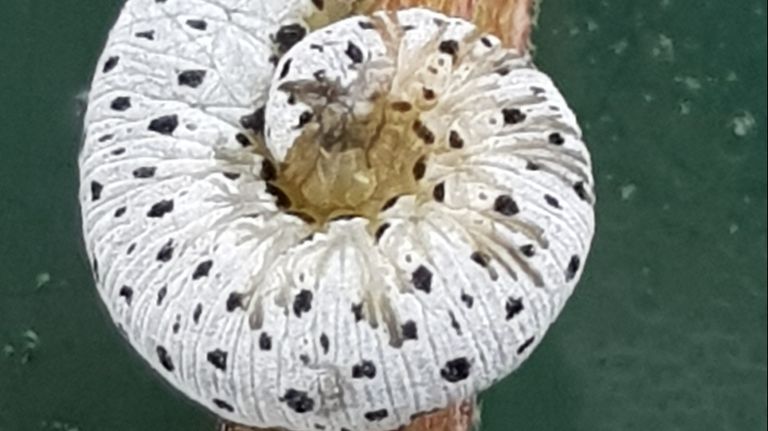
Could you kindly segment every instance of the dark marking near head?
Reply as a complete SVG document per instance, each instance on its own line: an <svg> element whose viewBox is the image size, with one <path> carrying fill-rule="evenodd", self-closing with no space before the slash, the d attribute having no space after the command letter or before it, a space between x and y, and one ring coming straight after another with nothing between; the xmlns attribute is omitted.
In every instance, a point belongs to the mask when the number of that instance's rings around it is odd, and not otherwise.
<svg viewBox="0 0 768 431"><path fill-rule="evenodd" d="M309 290L303 289L298 293L294 299L293 306L293 311L297 317L301 317L301 313L305 313L310 311L313 297L313 293Z"/></svg>
<svg viewBox="0 0 768 431"><path fill-rule="evenodd" d="M252 143L245 134L241 133L237 133L235 136L236 141L243 147L247 147L251 145L252 145Z"/></svg>
<svg viewBox="0 0 768 431"><path fill-rule="evenodd" d="M354 316L356 322L358 322L362 320L364 316L363 311L363 305L364 304L361 303L357 304L352 304L351 309L352 312Z"/></svg>
<svg viewBox="0 0 768 431"><path fill-rule="evenodd" d="M378 243L383 235L390 226L390 224L388 223L382 223L377 229L375 233L376 242Z"/></svg>
<svg viewBox="0 0 768 431"><path fill-rule="evenodd" d="M119 56L110 56L105 62L103 66L102 71L105 73L109 72L115 68L118 65L119 61Z"/></svg>
<svg viewBox="0 0 768 431"><path fill-rule="evenodd" d="M193 321L195 324L199 323L199 320L201 316L203 309L202 304L198 303L193 311Z"/></svg>
<svg viewBox="0 0 768 431"><path fill-rule="evenodd" d="M464 380L469 376L471 365L469 361L464 357L460 357L446 362L444 366L440 371L440 374L442 378L449 382L454 383Z"/></svg>
<svg viewBox="0 0 768 431"><path fill-rule="evenodd" d="M380 410L370 411L365 413L364 416L367 421L373 422L380 421L388 417L388 411L385 409L378 409Z"/></svg>
<svg viewBox="0 0 768 431"><path fill-rule="evenodd" d="M411 281L415 289L420 290L426 293L430 293L431 289L432 276L432 272L422 264L412 273Z"/></svg>
<svg viewBox="0 0 768 431"><path fill-rule="evenodd" d="M303 127L311 121L313 117L313 113L310 111L305 111L300 114L298 123L297 128L301 128Z"/></svg>
<svg viewBox="0 0 768 431"><path fill-rule="evenodd" d="M154 30L150 30L148 31L144 31L135 33L135 37L150 40L154 40L155 31Z"/></svg>
<svg viewBox="0 0 768 431"><path fill-rule="evenodd" d="M416 323L412 320L407 320L401 327L402 337L406 340L418 340L418 331Z"/></svg>
<svg viewBox="0 0 768 431"><path fill-rule="evenodd" d="M297 413L306 413L312 411L314 408L314 400L308 396L307 392L294 389L288 389L283 396L279 398L279 401L286 403L289 408Z"/></svg>
<svg viewBox="0 0 768 431"><path fill-rule="evenodd" d="M110 140L114 138L114 135L112 134L104 134L98 138L98 142L102 143ZM113 155L115 150L113 150L112 153Z"/></svg>
<svg viewBox="0 0 768 431"><path fill-rule="evenodd" d="M533 336L529 338L518 347L517 352L518 355L522 354L527 348L531 346L535 339L535 336Z"/></svg>
<svg viewBox="0 0 768 431"><path fill-rule="evenodd" d="M487 37L483 37L480 39L483 44L484 45L489 48L492 47L492 43L490 39Z"/></svg>
<svg viewBox="0 0 768 431"><path fill-rule="evenodd" d="M121 207L117 208L114 213L114 217L118 218L125 214L127 208L124 206Z"/></svg>
<svg viewBox="0 0 768 431"><path fill-rule="evenodd" d="M472 308L474 303L474 297L470 295L463 292L462 293L460 297L461 301L468 307L466 308Z"/></svg>
<svg viewBox="0 0 768 431"><path fill-rule="evenodd" d="M509 297L506 302L505 305L506 316L506 320L510 320L518 314L523 311L524 307L522 300L522 298Z"/></svg>
<svg viewBox="0 0 768 431"><path fill-rule="evenodd" d="M259 348L263 351L267 351L271 350L272 345L272 341L271 337L267 334L262 332L259 338Z"/></svg>
<svg viewBox="0 0 768 431"><path fill-rule="evenodd" d="M426 144L433 144L435 140L435 136L433 132L423 123L419 119L413 122L412 128L418 138L420 138Z"/></svg>
<svg viewBox="0 0 768 431"><path fill-rule="evenodd" d="M426 172L426 164L423 156L421 158L417 160L413 167L412 171L413 175L416 180L419 180L423 178Z"/></svg>
<svg viewBox="0 0 768 431"><path fill-rule="evenodd" d="M279 208L287 208L291 206L291 201L289 198L282 190L270 183L267 183L265 187L266 192L270 194L276 198L276 206Z"/></svg>
<svg viewBox="0 0 768 431"><path fill-rule="evenodd" d="M240 123L244 128L252 131L258 134L263 134L265 125L265 107L263 106L256 109L252 114L246 115L240 118Z"/></svg>
<svg viewBox="0 0 768 431"><path fill-rule="evenodd" d="M532 244L528 244L520 247L520 250L523 255L530 258L534 256L535 254L535 249L533 245Z"/></svg>
<svg viewBox="0 0 768 431"><path fill-rule="evenodd" d="M530 89L534 95L538 96L545 93L546 92L543 88L535 86L531 86Z"/></svg>
<svg viewBox="0 0 768 431"><path fill-rule="evenodd" d="M207 353L206 359L210 363L215 367L220 370L225 371L227 367L227 361L228 353L220 349L216 349Z"/></svg>
<svg viewBox="0 0 768 431"><path fill-rule="evenodd" d="M430 101L434 100L436 96L435 92L431 89L423 86L422 91L422 95L425 100Z"/></svg>
<svg viewBox="0 0 768 431"><path fill-rule="evenodd" d="M284 63L280 73L279 78L282 79L286 77L290 70L290 67L292 63L292 58L288 58Z"/></svg>
<svg viewBox="0 0 768 431"><path fill-rule="evenodd" d="M143 179L150 178L154 176L156 172L156 167L148 166L150 167L140 167L136 169L132 172L132 174L135 178L139 178Z"/></svg>
<svg viewBox="0 0 768 431"><path fill-rule="evenodd" d="M322 45L314 44L310 44L310 49L312 49L322 53L323 51L324 53L324 48Z"/></svg>
<svg viewBox="0 0 768 431"><path fill-rule="evenodd" d="M482 267L487 267L490 261L490 260L489 256L485 253L478 251L474 251L470 256L471 260L472 260L476 263Z"/></svg>
<svg viewBox="0 0 768 431"><path fill-rule="evenodd" d="M526 168L527 170L536 171L540 169L540 166L537 164L531 161L527 161L526 166Z"/></svg>
<svg viewBox="0 0 768 431"><path fill-rule="evenodd" d="M546 203L552 207L559 209L561 208L558 200L554 197L548 194L545 194L544 198L545 198Z"/></svg>
<svg viewBox="0 0 768 431"><path fill-rule="evenodd" d="M207 23L205 20L199 19L188 19L186 22L187 25L193 29L203 31L207 29Z"/></svg>
<svg viewBox="0 0 768 431"><path fill-rule="evenodd" d="M517 204L511 196L507 195L499 195L494 202L494 210L499 213L506 216L512 216L518 213L519 209Z"/></svg>
<svg viewBox="0 0 768 431"><path fill-rule="evenodd" d="M369 379L373 379L376 374L376 368L373 362L368 360L362 360L359 364L355 364L352 368L352 378L358 379L364 377Z"/></svg>
<svg viewBox="0 0 768 431"><path fill-rule="evenodd" d="M464 141L458 133L457 131L451 130L449 134L449 143L450 147L455 149L459 149L463 148L464 144Z"/></svg>
<svg viewBox="0 0 768 431"><path fill-rule="evenodd" d="M319 338L319 340L323 353L327 354L329 351L329 340L328 336L324 333L322 333Z"/></svg>
<svg viewBox="0 0 768 431"><path fill-rule="evenodd" d="M111 109L116 111L121 112L125 111L131 107L131 102L129 97L125 96L119 96L112 100L110 107Z"/></svg>
<svg viewBox="0 0 768 431"><path fill-rule="evenodd" d="M454 314L451 310L448 313L451 321L451 325L454 330L456 331L457 335L462 335L462 331L461 327Z"/></svg>
<svg viewBox="0 0 768 431"><path fill-rule="evenodd" d="M148 217L155 218L162 218L166 214L171 212L174 208L174 202L171 198L171 200L162 200L152 205L150 209L147 214Z"/></svg>
<svg viewBox="0 0 768 431"><path fill-rule="evenodd" d="M178 117L176 114L172 114L159 117L151 120L148 126L148 130L164 135L170 135L174 132L178 125Z"/></svg>
<svg viewBox="0 0 768 431"><path fill-rule="evenodd" d="M122 286L119 291L119 296L124 298L126 303L130 306L133 296L133 290L131 287L127 286Z"/></svg>
<svg viewBox="0 0 768 431"><path fill-rule="evenodd" d="M317 9L322 10L324 9L324 0L312 0L313 5L314 4Z"/></svg>
<svg viewBox="0 0 768 431"><path fill-rule="evenodd" d="M94 201L100 199L103 188L102 184L96 181L92 181L90 186L91 196L91 200Z"/></svg>
<svg viewBox="0 0 768 431"><path fill-rule="evenodd" d="M554 132L555 133L551 133L548 137L548 142L554 145L563 145L565 141L564 139L560 133Z"/></svg>
<svg viewBox="0 0 768 431"><path fill-rule="evenodd" d="M322 82L326 80L326 73L325 69L320 69L313 72L313 76L317 82Z"/></svg>
<svg viewBox="0 0 768 431"><path fill-rule="evenodd" d="M368 30L374 29L375 27L372 22L371 22L368 20L360 20L362 21L358 21L358 24L361 29Z"/></svg>
<svg viewBox="0 0 768 431"><path fill-rule="evenodd" d="M172 258L174 249L173 242L172 238L163 245L157 254L156 259L161 262L168 262Z"/></svg>
<svg viewBox="0 0 768 431"><path fill-rule="evenodd" d="M119 147L114 150L112 150L111 154L117 156L124 154L126 151L127 150L123 147Z"/></svg>
<svg viewBox="0 0 768 431"><path fill-rule="evenodd" d="M238 179L241 175L240 173L232 172L223 172L222 175L226 178L233 181Z"/></svg>
<svg viewBox="0 0 768 431"><path fill-rule="evenodd" d="M98 282L99 276L99 267L98 260L95 256L92 261L92 267L95 278Z"/></svg>
<svg viewBox="0 0 768 431"><path fill-rule="evenodd" d="M581 200L588 201L589 198L585 187L584 182L581 181L576 183L573 187L573 188L577 195Z"/></svg>
<svg viewBox="0 0 768 431"><path fill-rule="evenodd" d="M276 33L275 40L278 46L278 50L283 54L306 36L307 30L299 24L293 23L295 24L290 24L280 27Z"/></svg>
<svg viewBox="0 0 768 431"><path fill-rule="evenodd" d="M503 118L506 125L512 125L520 123L526 119L526 115L523 112L516 108L503 108L502 111Z"/></svg>
<svg viewBox="0 0 768 431"><path fill-rule="evenodd" d="M363 54L360 48L356 45L350 41L347 46L345 53L354 63L361 63L363 60Z"/></svg>
<svg viewBox="0 0 768 431"><path fill-rule="evenodd" d="M183 86L187 86L191 88L196 88L202 84L206 75L206 70L187 70L180 73L177 78L178 85Z"/></svg>
<svg viewBox="0 0 768 431"><path fill-rule="evenodd" d="M398 112L407 112L411 110L412 108L412 104L406 101L395 101L390 104L391 108L394 110Z"/></svg>
<svg viewBox="0 0 768 431"><path fill-rule="evenodd" d="M133 254L132 253L136 247L136 243L131 243L127 249L126 251L127 255Z"/></svg>
<svg viewBox="0 0 768 431"><path fill-rule="evenodd" d="M438 184L433 188L433 192L432 194L434 199L438 202L443 202L445 197L445 187L444 182L442 182Z"/></svg>
<svg viewBox="0 0 768 431"><path fill-rule="evenodd" d="M175 368L173 363L166 349L162 346L156 346L156 353L161 364L167 371L172 372Z"/></svg>
<svg viewBox="0 0 768 431"><path fill-rule="evenodd" d="M569 281L573 280L579 269L580 265L580 259L578 255L573 255L570 260L566 269L565 274L565 281Z"/></svg>
<svg viewBox="0 0 768 431"><path fill-rule="evenodd" d="M508 73L509 75L510 70L508 67L504 66L496 70L495 73L496 73L501 76L506 76Z"/></svg>
<svg viewBox="0 0 768 431"><path fill-rule="evenodd" d="M180 331L180 327L181 325L179 321L177 320L172 326L172 331L175 335L176 334Z"/></svg>
<svg viewBox="0 0 768 431"><path fill-rule="evenodd" d="M228 403L222 400L218 399L214 399L212 400L214 404L214 405L220 409L230 412L234 412L234 408Z"/></svg>
<svg viewBox="0 0 768 431"><path fill-rule="evenodd" d="M243 295L237 292L231 292L228 297L226 301L225 307L228 312L232 312L238 308L243 308Z"/></svg>
<svg viewBox="0 0 768 431"><path fill-rule="evenodd" d="M398 200L400 196L395 196L384 202L386 203L382 206L381 211L384 211L394 206Z"/></svg>
<svg viewBox="0 0 768 431"><path fill-rule="evenodd" d="M213 260L207 260L198 264L192 274L192 279L195 280L199 279L203 277L207 277L213 265Z"/></svg>
<svg viewBox="0 0 768 431"><path fill-rule="evenodd" d="M158 292L157 296L157 300L156 302L158 306L161 306L167 294L167 286L163 286Z"/></svg>
<svg viewBox="0 0 768 431"><path fill-rule="evenodd" d="M444 40L438 45L438 50L442 53L455 57L459 49L459 45L457 41L453 40Z"/></svg>

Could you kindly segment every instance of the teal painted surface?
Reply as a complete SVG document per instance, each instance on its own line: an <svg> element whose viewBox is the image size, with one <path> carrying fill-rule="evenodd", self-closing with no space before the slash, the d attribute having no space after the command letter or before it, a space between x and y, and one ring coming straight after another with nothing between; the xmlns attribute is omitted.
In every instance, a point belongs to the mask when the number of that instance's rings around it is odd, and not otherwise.
<svg viewBox="0 0 768 431"><path fill-rule="evenodd" d="M721 1L667 0L640 2L547 0L535 35L538 65L553 76L579 116L596 166L598 230L584 279L556 325L525 367L490 390L484 398L483 431L598 430L766 430L766 12L766 0ZM185 400L153 376L116 333L97 299L81 248L76 196L76 161L80 124L78 96L86 90L95 61L121 2L70 0L47 1L1 0L0 23L0 430L213 431L215 418Z"/></svg>

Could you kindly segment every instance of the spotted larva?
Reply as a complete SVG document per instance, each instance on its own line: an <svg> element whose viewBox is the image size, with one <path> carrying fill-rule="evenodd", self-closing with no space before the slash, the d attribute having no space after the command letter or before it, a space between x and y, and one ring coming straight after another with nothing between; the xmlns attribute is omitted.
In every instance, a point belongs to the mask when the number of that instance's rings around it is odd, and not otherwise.
<svg viewBox="0 0 768 431"><path fill-rule="evenodd" d="M135 349L172 385L224 418L247 425L295 430L391 430L407 423L416 415L469 398L518 367L553 323L576 284L593 235L593 199L590 159L574 116L550 80L523 55L501 47L497 38L481 34L469 22L421 9L352 17L309 32L308 23L334 21L316 8L324 2L208 0L129 0L110 34L90 91L80 163L83 231L98 289L111 315Z"/></svg>

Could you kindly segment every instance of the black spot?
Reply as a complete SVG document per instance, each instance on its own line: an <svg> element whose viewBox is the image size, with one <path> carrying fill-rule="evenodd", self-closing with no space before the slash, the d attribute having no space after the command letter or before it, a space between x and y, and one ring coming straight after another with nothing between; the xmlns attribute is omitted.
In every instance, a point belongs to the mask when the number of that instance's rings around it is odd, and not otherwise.
<svg viewBox="0 0 768 431"><path fill-rule="evenodd" d="M388 417L388 411L385 409L378 409L380 410L370 411L365 413L364 415L365 419L371 422L378 421L380 421Z"/></svg>
<svg viewBox="0 0 768 431"><path fill-rule="evenodd" d="M156 346L156 352L161 365L168 371L171 372L175 369L174 365L166 349L162 346Z"/></svg>
<svg viewBox="0 0 768 431"><path fill-rule="evenodd" d="M432 89L425 87L422 88L422 93L423 97L425 100L430 101L434 100L436 96L435 92Z"/></svg>
<svg viewBox="0 0 768 431"><path fill-rule="evenodd" d="M309 365L310 361L310 359L309 355L305 354L300 354L299 357L300 361L305 365Z"/></svg>
<svg viewBox="0 0 768 431"><path fill-rule="evenodd" d="M507 195L500 195L495 199L494 206L494 210L506 216L511 216L516 214L520 211L516 203L511 196Z"/></svg>
<svg viewBox="0 0 768 431"><path fill-rule="evenodd" d="M528 161L526 164L526 168L527 170L536 171L540 169L540 166L534 162Z"/></svg>
<svg viewBox="0 0 768 431"><path fill-rule="evenodd" d="M119 60L119 56L110 56L105 62L102 69L104 73L106 73L114 69L118 64Z"/></svg>
<svg viewBox="0 0 768 431"><path fill-rule="evenodd" d="M232 172L223 172L222 175L226 178L233 181L238 179L241 175L240 173Z"/></svg>
<svg viewBox="0 0 768 431"><path fill-rule="evenodd" d="M399 112L406 112L410 111L413 107L411 103L406 101L395 101L390 104L391 108L396 111Z"/></svg>
<svg viewBox="0 0 768 431"><path fill-rule="evenodd" d="M243 295L237 292L231 292L228 297L226 301L226 311L231 312L238 308L243 308Z"/></svg>
<svg viewBox="0 0 768 431"><path fill-rule="evenodd" d="M445 193L445 187L443 182L442 182L438 184L433 188L433 198L438 202L442 202L444 201Z"/></svg>
<svg viewBox="0 0 768 431"><path fill-rule="evenodd" d="M451 325L453 329L457 332L457 335L462 335L462 332L461 327L454 314L451 310L448 313L451 321Z"/></svg>
<svg viewBox="0 0 768 431"><path fill-rule="evenodd" d="M156 259L161 262L168 262L173 256L174 249L173 240L168 240L161 248L157 254Z"/></svg>
<svg viewBox="0 0 768 431"><path fill-rule="evenodd" d="M370 379L374 378L376 374L376 368L373 362L368 360L362 360L359 364L355 364L352 368L352 377L356 379L362 378L364 377Z"/></svg>
<svg viewBox="0 0 768 431"><path fill-rule="evenodd" d="M420 265L412 274L411 281L415 289L420 290L426 293L430 293L431 289L432 273L429 269L422 265Z"/></svg>
<svg viewBox="0 0 768 431"><path fill-rule="evenodd" d="M126 253L129 255L134 251L136 247L136 243L131 243L127 249Z"/></svg>
<svg viewBox="0 0 768 431"><path fill-rule="evenodd" d="M395 196L384 202L386 203L382 206L381 211L384 211L394 206L399 198L401 196Z"/></svg>
<svg viewBox="0 0 768 431"><path fill-rule="evenodd" d="M412 127L417 137L421 139L424 143L429 145L433 144L435 140L435 136L433 132L425 125L421 121L417 120L413 123Z"/></svg>
<svg viewBox="0 0 768 431"><path fill-rule="evenodd" d="M178 85L183 86L187 86L192 88L196 88L202 84L206 75L206 70L187 70L180 73L177 78Z"/></svg>
<svg viewBox="0 0 768 431"><path fill-rule="evenodd" d="M213 402L215 406L223 410L230 412L234 412L234 408L228 403L222 400L218 399L213 399Z"/></svg>
<svg viewBox="0 0 768 431"><path fill-rule="evenodd" d="M154 176L156 171L156 167L139 167L132 172L132 175L136 178L150 178Z"/></svg>
<svg viewBox="0 0 768 431"><path fill-rule="evenodd" d="M530 337L518 347L517 352L518 355L522 354L534 341L536 337Z"/></svg>
<svg viewBox="0 0 768 431"><path fill-rule="evenodd" d="M150 40L154 40L154 36L155 34L154 30L150 30L148 31L144 31L135 33L135 37Z"/></svg>
<svg viewBox="0 0 768 431"><path fill-rule="evenodd" d="M241 133L236 133L235 138L242 147L247 147L251 145L252 144L251 142L245 134Z"/></svg>
<svg viewBox="0 0 768 431"><path fill-rule="evenodd" d="M119 296L124 298L127 304L130 305L133 297L133 289L128 286L122 286L119 291Z"/></svg>
<svg viewBox="0 0 768 431"><path fill-rule="evenodd" d="M327 354L329 350L329 340L328 336L324 333L322 333L319 339L321 347L322 348L324 353Z"/></svg>
<svg viewBox="0 0 768 431"><path fill-rule="evenodd" d="M403 338L407 340L418 340L418 332L416 323L412 320L408 320L401 326L401 330Z"/></svg>
<svg viewBox="0 0 768 431"><path fill-rule="evenodd" d="M506 108L502 110L503 117L505 125L512 125L517 124L525 120L526 116L523 112L518 109L514 108Z"/></svg>
<svg viewBox="0 0 768 431"><path fill-rule="evenodd" d="M192 279L195 280L199 279L203 277L207 277L213 264L213 260L207 260L198 264L194 271L193 270Z"/></svg>
<svg viewBox="0 0 768 431"><path fill-rule="evenodd" d="M180 326L181 326L179 321L176 321L172 326L172 331L175 335L176 334L180 331Z"/></svg>
<svg viewBox="0 0 768 431"><path fill-rule="evenodd" d="M228 354L220 349L218 349L208 352L207 357L208 362L218 369L224 371L227 367L227 360Z"/></svg>
<svg viewBox="0 0 768 431"><path fill-rule="evenodd" d="M508 67L504 66L505 67L501 67L495 71L495 72L501 76L507 76L505 75L509 74L510 70Z"/></svg>
<svg viewBox="0 0 768 431"><path fill-rule="evenodd" d="M122 147L120 147L113 150L112 150L111 154L116 156L124 154L126 150Z"/></svg>
<svg viewBox="0 0 768 431"><path fill-rule="evenodd" d="M121 111L125 111L131 107L131 102L129 97L123 96L119 96L112 100L110 107L113 110L123 112Z"/></svg>
<svg viewBox="0 0 768 431"><path fill-rule="evenodd" d="M324 53L324 48L322 45L314 44L310 44L310 49L312 49L322 53L323 51Z"/></svg>
<svg viewBox="0 0 768 431"><path fill-rule="evenodd" d="M347 46L345 53L354 63L361 63L363 60L363 54L360 48L356 45L350 41Z"/></svg>
<svg viewBox="0 0 768 431"><path fill-rule="evenodd" d="M124 206L121 207L117 208L114 213L114 217L118 218L125 214L127 208Z"/></svg>
<svg viewBox="0 0 768 431"><path fill-rule="evenodd" d="M573 188L579 198L585 201L588 201L588 195L584 184L585 183L580 181L575 184Z"/></svg>
<svg viewBox="0 0 768 431"><path fill-rule="evenodd" d="M174 206L174 200L162 200L152 205L150 209L147 214L148 217L157 218L162 218L165 214L169 213L173 210Z"/></svg>
<svg viewBox="0 0 768 431"><path fill-rule="evenodd" d="M455 383L465 379L469 376L471 365L467 359L463 357L461 357L448 361L440 371L441 377L447 381L453 383Z"/></svg>
<svg viewBox="0 0 768 431"><path fill-rule="evenodd" d="M307 30L300 25L295 23L280 27L276 33L275 40L278 46L278 50L282 53L286 52L292 47L306 36Z"/></svg>
<svg viewBox="0 0 768 431"><path fill-rule="evenodd" d="M370 30L375 28L372 22L371 22L367 20L362 20L357 22L360 28L366 30Z"/></svg>
<svg viewBox="0 0 768 431"><path fill-rule="evenodd" d="M95 256L92 261L92 266L95 278L98 280L99 278L99 267L98 260Z"/></svg>
<svg viewBox="0 0 768 431"><path fill-rule="evenodd" d="M523 255L530 258L534 256L535 254L535 249L533 245L532 244L528 244L520 247L520 250Z"/></svg>
<svg viewBox="0 0 768 431"><path fill-rule="evenodd" d="M279 57L277 55L273 55L269 57L269 62L274 66L272 67L276 67L279 61Z"/></svg>
<svg viewBox="0 0 768 431"><path fill-rule="evenodd" d="M151 120L148 126L148 130L161 134L166 135L170 135L174 132L178 125L178 117L176 114L172 114L159 117Z"/></svg>
<svg viewBox="0 0 768 431"><path fill-rule="evenodd" d="M271 337L267 334L262 332L259 338L259 348L264 351L268 351L271 350L272 345L272 341Z"/></svg>
<svg viewBox="0 0 768 431"><path fill-rule="evenodd" d="M547 91L543 89L543 88L535 86L531 86L530 89L531 90L533 94L537 96L545 93Z"/></svg>
<svg viewBox="0 0 768 431"><path fill-rule="evenodd" d="M312 2L315 6L317 9L322 10L324 7L324 0L312 0Z"/></svg>
<svg viewBox="0 0 768 431"><path fill-rule="evenodd" d="M464 142L460 135L456 131L452 130L451 130L449 134L449 143L450 147L455 149L459 149L463 148L464 144Z"/></svg>
<svg viewBox="0 0 768 431"><path fill-rule="evenodd" d="M256 109L252 114L246 115L240 118L240 123L244 128L252 131L258 134L263 134L265 125L265 107L263 106Z"/></svg>
<svg viewBox="0 0 768 431"><path fill-rule="evenodd" d="M523 305L522 298L509 297L506 302L505 306L506 314L506 320L510 320L518 314L523 311L524 307Z"/></svg>
<svg viewBox="0 0 768 431"><path fill-rule="evenodd" d="M266 192L270 194L276 198L275 202L278 208L286 208L290 207L291 203L290 199L282 190L270 183L267 183L265 187Z"/></svg>
<svg viewBox="0 0 768 431"><path fill-rule="evenodd" d="M426 164L424 158L425 157L423 157L416 161L412 170L414 178L417 180L419 180L423 178L426 172Z"/></svg>
<svg viewBox="0 0 768 431"><path fill-rule="evenodd" d="M298 128L300 128L306 125L306 124L310 122L313 117L313 115L311 111L305 111L300 114L299 121L297 127Z"/></svg>
<svg viewBox="0 0 768 431"><path fill-rule="evenodd" d="M558 200L554 197L548 194L545 194L544 198L545 198L546 203L551 206L559 209L561 208Z"/></svg>
<svg viewBox="0 0 768 431"><path fill-rule="evenodd" d="M388 223L382 223L377 229L375 233L375 237L377 242L379 241L385 232L390 226L390 224Z"/></svg>
<svg viewBox="0 0 768 431"><path fill-rule="evenodd" d="M167 294L167 286L163 286L158 292L157 297L157 306L161 306Z"/></svg>
<svg viewBox="0 0 768 431"><path fill-rule="evenodd" d="M203 31L207 29L207 23L205 20L199 19L187 19L186 24L190 27L194 29Z"/></svg>
<svg viewBox="0 0 768 431"><path fill-rule="evenodd" d="M555 133L551 133L548 137L548 142L554 145L560 145L564 144L565 140L564 139L560 133L554 132Z"/></svg>
<svg viewBox="0 0 768 431"><path fill-rule="evenodd" d="M463 292L462 293L460 297L461 301L468 307L466 308L472 308L472 307L474 303L474 297L470 295Z"/></svg>
<svg viewBox="0 0 768 431"><path fill-rule="evenodd" d="M297 413L304 413L312 411L314 408L314 400L309 397L306 392L293 389L288 389L283 396L279 398L279 400L286 403L288 407Z"/></svg>
<svg viewBox="0 0 768 431"><path fill-rule="evenodd" d="M310 290L303 289L298 293L294 299L293 306L293 311L297 317L301 317L301 313L309 312L311 309L311 303L313 298L313 294Z"/></svg>
<svg viewBox="0 0 768 431"><path fill-rule="evenodd" d="M566 281L570 281L574 278L578 271L580 266L580 259L577 255L573 255L570 260L566 269L565 273L565 277Z"/></svg>
<svg viewBox="0 0 768 431"><path fill-rule="evenodd" d="M483 37L480 39L483 44L484 45L489 48L492 47L492 43L490 39L487 37Z"/></svg>
<svg viewBox="0 0 768 431"><path fill-rule="evenodd" d="M324 69L320 69L313 72L313 76L315 79L316 80L320 82L325 81L326 77L326 72Z"/></svg>
<svg viewBox="0 0 768 431"><path fill-rule="evenodd" d="M359 304L352 304L351 309L352 312L354 316L356 322L358 322L362 320L364 316L363 311L363 304L361 303Z"/></svg>
<svg viewBox="0 0 768 431"><path fill-rule="evenodd" d="M94 201L100 199L103 188L102 184L96 181L92 181L90 186L91 194L91 200Z"/></svg>
<svg viewBox="0 0 768 431"><path fill-rule="evenodd" d="M114 138L114 135L112 134L107 134L103 135L98 138L98 142L105 142ZM113 155L114 153L114 149L112 153Z"/></svg>
<svg viewBox="0 0 768 431"><path fill-rule="evenodd" d="M453 40L443 40L439 45L438 50L442 53L449 55L453 57L458 53L459 45L457 41Z"/></svg>
<svg viewBox="0 0 768 431"><path fill-rule="evenodd" d="M470 257L474 262L483 267L487 267L490 261L489 256L485 253L478 251L474 251L470 256Z"/></svg>
<svg viewBox="0 0 768 431"><path fill-rule="evenodd" d="M288 58L284 63L280 73L280 79L282 79L286 77L290 70L291 62L292 64L292 59Z"/></svg>
<svg viewBox="0 0 768 431"><path fill-rule="evenodd" d="M193 321L195 324L199 323L199 320L201 316L203 309L202 304L198 303L193 311Z"/></svg>

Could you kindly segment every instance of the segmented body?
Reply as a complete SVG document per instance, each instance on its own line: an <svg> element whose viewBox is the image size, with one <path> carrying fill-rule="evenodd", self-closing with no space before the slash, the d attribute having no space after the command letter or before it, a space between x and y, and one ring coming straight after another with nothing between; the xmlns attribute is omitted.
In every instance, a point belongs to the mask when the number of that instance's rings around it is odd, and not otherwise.
<svg viewBox="0 0 768 431"><path fill-rule="evenodd" d="M293 430L390 430L409 422L412 417L473 395L514 370L525 360L560 312L580 276L594 230L591 164L576 120L552 82L523 56L501 48L497 38L477 34L471 24L421 9L351 18L310 33L294 47L281 45L280 30L295 29L324 2L129 0L110 35L91 88L80 165L84 236L98 288L111 315L135 349L172 385L226 419L253 426L278 426ZM301 115L316 108L306 96L291 99L296 82L338 82L340 88L381 88L395 101L408 101L420 114L406 123L422 164L400 174L413 176L413 192L387 200L375 217L342 217L319 228L281 208L267 180L303 133L320 124ZM382 87L370 84L383 76Z"/></svg>

